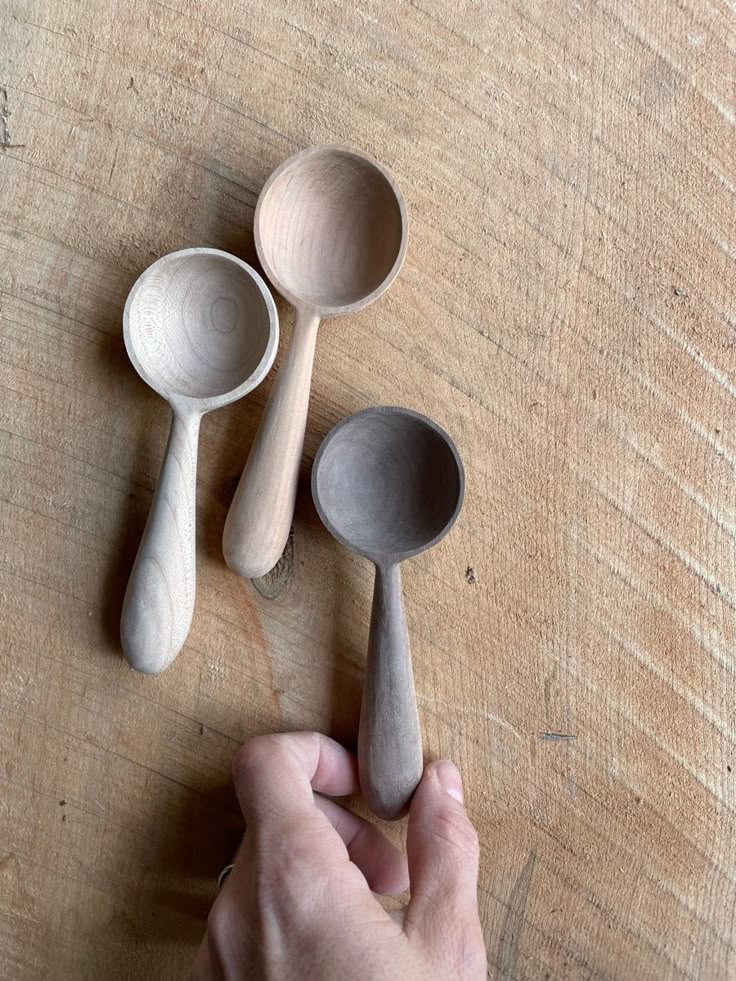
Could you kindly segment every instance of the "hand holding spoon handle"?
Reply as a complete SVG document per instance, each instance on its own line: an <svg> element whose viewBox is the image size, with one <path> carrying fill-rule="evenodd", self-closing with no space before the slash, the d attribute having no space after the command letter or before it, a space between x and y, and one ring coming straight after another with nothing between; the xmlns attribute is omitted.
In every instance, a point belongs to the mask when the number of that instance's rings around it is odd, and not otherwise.
<svg viewBox="0 0 736 981"><path fill-rule="evenodd" d="M136 670L149 674L157 674L165 669L184 645L192 620L195 596L195 504L197 451L200 416L198 412L184 413L175 408L165 456L151 508L125 595L121 623L121 640L126 657Z"/></svg>
<svg viewBox="0 0 736 981"><path fill-rule="evenodd" d="M287 541L293 516L307 417L313 362L319 317L309 308L298 306L290 345L275 382L226 520L223 538L223 549L226 562L233 571L246 578L255 578L269 572L279 560Z"/></svg>
<svg viewBox="0 0 736 981"><path fill-rule="evenodd" d="M366 675L363 692L358 743L358 754L361 789L368 805L378 817L389 819L400 817L406 810L412 795L421 778L423 769L422 745L399 565L394 564L384 567L377 565L376 570Z"/></svg>

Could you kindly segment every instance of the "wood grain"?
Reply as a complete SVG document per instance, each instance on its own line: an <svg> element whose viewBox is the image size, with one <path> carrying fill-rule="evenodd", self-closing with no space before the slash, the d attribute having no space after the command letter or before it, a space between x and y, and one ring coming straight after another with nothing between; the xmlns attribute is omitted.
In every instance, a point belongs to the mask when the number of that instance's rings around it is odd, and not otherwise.
<svg viewBox="0 0 736 981"><path fill-rule="evenodd" d="M128 583L121 613L120 635L122 649L132 667L147 674L160 674L180 652L188 635L195 607L196 572L196 471L200 416L197 412L181 413L174 410L170 433L148 518Z"/></svg>
<svg viewBox="0 0 736 981"><path fill-rule="evenodd" d="M206 412L225 406L248 394L264 379L273 364L278 344L278 322L274 301L261 277L246 263L220 250L196 248L169 253L144 271L129 294L123 313L123 333L128 356L141 377L171 404L172 424L159 479L124 599L120 630L122 648L132 667L147 674L158 674L167 668L185 645L194 612L196 573L196 476L200 420Z"/></svg>
<svg viewBox="0 0 736 981"><path fill-rule="evenodd" d="M0 17L0 103L10 146L0 150L0 536L0 978L185 977L221 870L241 831L228 777L230 761L243 738L260 731L315 727L355 742L369 624L371 569L328 537L309 502L309 465L322 438L339 419L366 406L400 402L435 418L456 440L466 466L466 503L451 536L412 564L405 591L425 754L458 761L482 843L480 901L493 978L722 980L735 974L736 800L735 330L734 13L727 0L551 2L269 3L5 0ZM405 193L413 231L402 274L379 304L322 326L299 486L289 582L270 600L225 568L220 545L226 513L272 383L202 421L198 468L198 602L185 652L153 681L131 672L118 649L120 608L167 439L169 409L132 371L122 344L122 304L137 275L162 253L194 244L224 249L253 262L253 208L264 180L281 161L304 146L352 144L386 163ZM291 313L280 303L287 338Z"/></svg>

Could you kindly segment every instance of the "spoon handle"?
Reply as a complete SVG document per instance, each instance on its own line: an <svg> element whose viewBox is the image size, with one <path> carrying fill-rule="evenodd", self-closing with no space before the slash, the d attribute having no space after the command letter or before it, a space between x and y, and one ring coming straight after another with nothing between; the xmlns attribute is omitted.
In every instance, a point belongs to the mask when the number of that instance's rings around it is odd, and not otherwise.
<svg viewBox="0 0 736 981"><path fill-rule="evenodd" d="M423 766L422 741L416 698L399 565L393 564L384 568L376 566L367 666L363 692L358 743L358 755L361 790L371 810L380 818L397 819L406 811L411 797L422 776Z"/></svg>
<svg viewBox="0 0 736 981"><path fill-rule="evenodd" d="M223 537L223 551L227 565L242 577L255 578L264 575L276 565L285 547L293 518L309 401L312 370L319 317L309 308L297 308L290 345L274 385L226 520Z"/></svg>
<svg viewBox="0 0 736 981"><path fill-rule="evenodd" d="M126 590L121 620L121 639L124 652L132 667L147 674L158 674L171 663L185 643L192 620L195 596L195 507L197 450L200 413L183 414L174 409L167 449L144 532Z"/></svg>

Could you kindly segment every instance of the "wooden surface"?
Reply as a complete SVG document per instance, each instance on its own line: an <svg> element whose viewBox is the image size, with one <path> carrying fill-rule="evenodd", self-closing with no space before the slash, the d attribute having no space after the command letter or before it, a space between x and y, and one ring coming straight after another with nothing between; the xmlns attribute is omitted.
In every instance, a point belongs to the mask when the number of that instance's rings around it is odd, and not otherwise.
<svg viewBox="0 0 736 981"><path fill-rule="evenodd" d="M452 535L404 571L425 753L458 761L482 841L480 900L493 978L723 979L735 976L736 839L735 659L736 397L734 11L729 0L367 3L134 2L1 0L0 34L0 292L1 339L0 596L0 975L3 979L183 977L240 827L229 781L229 761L242 740L259 731L312 727L355 740L370 609L371 568L328 537L309 502L308 469L320 440L338 419L370 404L399 402L432 416L455 438L466 465L466 503ZM198 475L198 594L190 641L169 671L152 680L130 671L117 639L122 597L149 507L169 424L168 407L135 374L121 343L125 294L144 267L166 250L193 245L223 248L253 262L252 217L258 189L277 163L302 147L323 142L351 143L387 164L405 192L411 220L409 253L402 274L381 302L320 331L295 527L282 568L255 588L227 570L220 547L226 512L271 384L203 420ZM278 305L286 336L291 312Z"/></svg>

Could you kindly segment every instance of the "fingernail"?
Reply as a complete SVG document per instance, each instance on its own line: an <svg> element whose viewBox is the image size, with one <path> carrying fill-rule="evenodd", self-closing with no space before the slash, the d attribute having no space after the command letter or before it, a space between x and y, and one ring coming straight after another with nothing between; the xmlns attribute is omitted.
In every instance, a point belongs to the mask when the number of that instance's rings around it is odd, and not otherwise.
<svg viewBox="0 0 736 981"><path fill-rule="evenodd" d="M464 803L464 796L461 776L455 764L449 761L440 761L436 767L436 771L439 782L444 791L462 804Z"/></svg>

